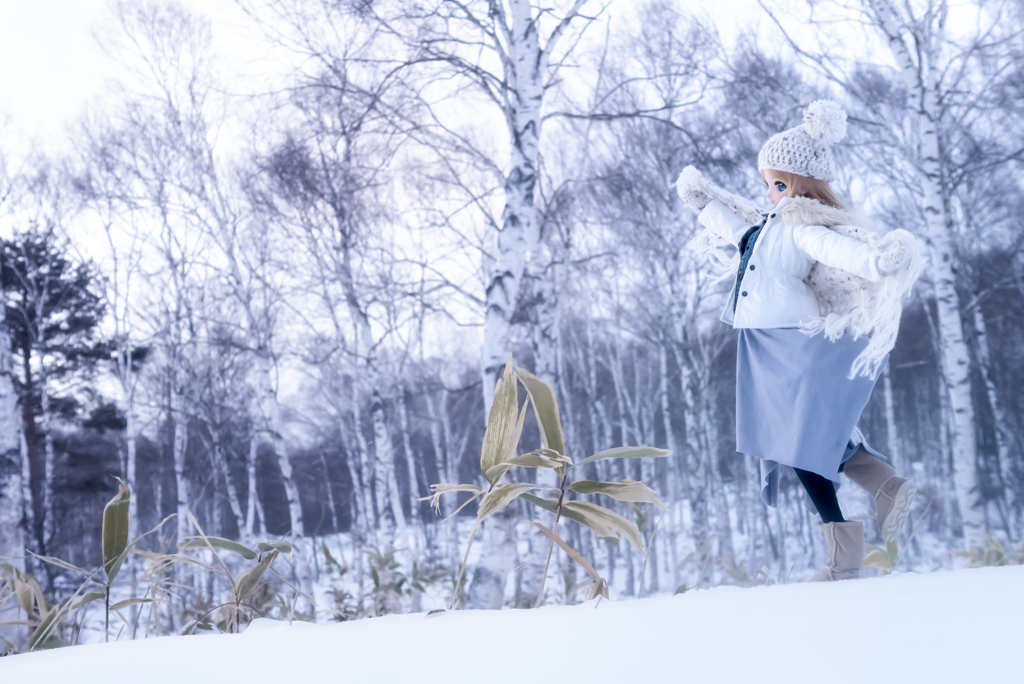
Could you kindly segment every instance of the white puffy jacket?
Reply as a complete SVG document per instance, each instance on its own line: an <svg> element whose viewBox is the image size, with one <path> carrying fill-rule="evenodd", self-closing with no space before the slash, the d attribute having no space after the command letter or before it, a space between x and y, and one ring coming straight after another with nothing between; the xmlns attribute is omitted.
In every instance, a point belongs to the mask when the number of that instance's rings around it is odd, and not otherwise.
<svg viewBox="0 0 1024 684"><path fill-rule="evenodd" d="M734 313L735 287L722 314L721 320L738 328L783 328L796 327L820 317L819 303L805 281L816 261L874 282L882 280L871 246L859 240L841 235L825 226L785 222L780 213L794 200L785 196L770 213L754 245L752 254L742 278ZM736 246L750 226L718 201L713 199L700 213L698 222Z"/></svg>

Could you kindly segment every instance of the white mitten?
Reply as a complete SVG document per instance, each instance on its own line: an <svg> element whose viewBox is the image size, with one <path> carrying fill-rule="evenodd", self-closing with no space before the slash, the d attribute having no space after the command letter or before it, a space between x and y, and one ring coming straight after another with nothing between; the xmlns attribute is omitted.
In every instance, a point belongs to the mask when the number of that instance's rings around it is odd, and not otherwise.
<svg viewBox="0 0 1024 684"><path fill-rule="evenodd" d="M699 214L714 198L710 192L710 184L702 174L694 166L688 166L683 169L674 185L679 196L686 205Z"/></svg>
<svg viewBox="0 0 1024 684"><path fill-rule="evenodd" d="M874 248L876 264L880 273L887 276L895 274L907 268L912 258L912 246L903 234L906 231L893 231L885 236Z"/></svg>

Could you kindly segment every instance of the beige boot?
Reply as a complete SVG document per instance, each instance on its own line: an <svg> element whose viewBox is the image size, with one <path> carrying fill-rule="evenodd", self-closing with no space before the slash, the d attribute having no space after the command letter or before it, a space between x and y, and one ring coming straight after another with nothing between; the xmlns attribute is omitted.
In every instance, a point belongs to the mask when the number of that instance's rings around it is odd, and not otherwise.
<svg viewBox="0 0 1024 684"><path fill-rule="evenodd" d="M889 464L861 448L844 464L842 472L875 497L876 503L876 518L879 532L885 542L895 541L907 518L918 486L912 481L897 476Z"/></svg>
<svg viewBox="0 0 1024 684"><path fill-rule="evenodd" d="M864 542L863 523L855 521L848 521L839 523L826 523L822 525L828 547L828 551L825 568L814 575L809 581L813 582L822 581L832 581L859 578L864 556Z"/></svg>

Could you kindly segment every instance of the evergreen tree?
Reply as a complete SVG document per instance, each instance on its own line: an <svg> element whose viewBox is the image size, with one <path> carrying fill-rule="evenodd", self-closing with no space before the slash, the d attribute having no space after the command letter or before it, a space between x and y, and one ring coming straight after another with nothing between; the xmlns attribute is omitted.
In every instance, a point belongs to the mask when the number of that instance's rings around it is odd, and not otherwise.
<svg viewBox="0 0 1024 684"><path fill-rule="evenodd" d="M74 380L90 374L99 360L109 356L105 346L98 341L98 327L104 313L103 303L93 288L96 276L93 265L76 260L69 252L67 242L53 230L32 225L27 231L15 233L11 240L0 240L0 276L2 280L7 320L18 370L15 374L29 461L34 528L31 532L40 550L44 552L52 532L52 494L54 459L51 418L56 414L73 419L79 403L75 395Z"/></svg>

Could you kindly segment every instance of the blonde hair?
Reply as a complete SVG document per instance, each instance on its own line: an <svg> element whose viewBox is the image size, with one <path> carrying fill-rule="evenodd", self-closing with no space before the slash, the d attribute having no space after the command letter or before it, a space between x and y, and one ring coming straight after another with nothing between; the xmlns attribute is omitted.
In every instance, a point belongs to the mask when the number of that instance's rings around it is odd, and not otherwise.
<svg viewBox="0 0 1024 684"><path fill-rule="evenodd" d="M831 188L827 181L799 175L794 173L770 169L765 169L760 173L764 181L764 174L769 171L787 186L786 195L790 197L802 196L812 198L824 204L840 209L846 208Z"/></svg>

